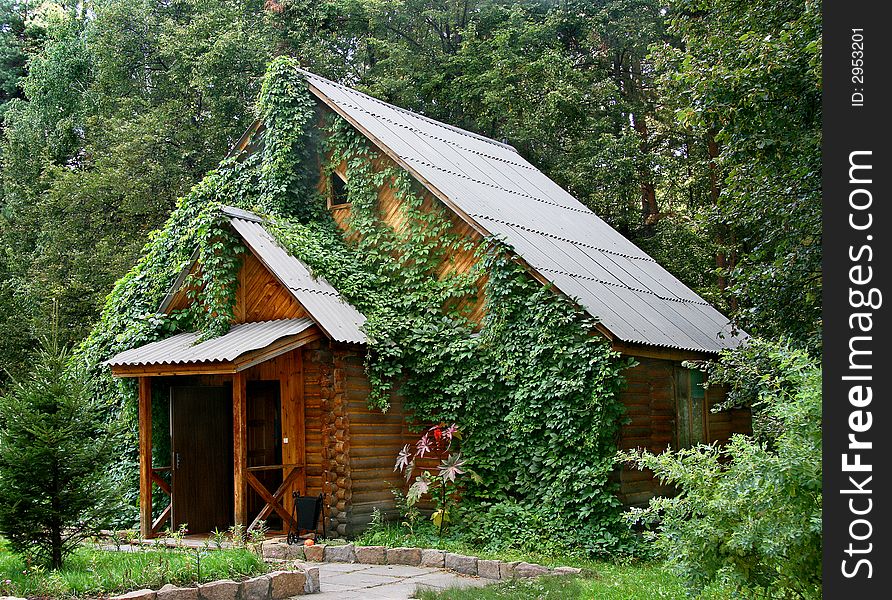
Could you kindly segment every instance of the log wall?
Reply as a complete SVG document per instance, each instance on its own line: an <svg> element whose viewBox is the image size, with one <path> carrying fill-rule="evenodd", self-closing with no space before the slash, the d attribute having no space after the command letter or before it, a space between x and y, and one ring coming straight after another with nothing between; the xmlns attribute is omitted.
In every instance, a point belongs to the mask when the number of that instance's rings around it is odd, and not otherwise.
<svg viewBox="0 0 892 600"><path fill-rule="evenodd" d="M676 370L681 366L681 362L661 359L635 357L639 364L625 371L626 386L620 397L625 410L625 422L620 429L619 448L625 450L640 448L658 454L670 447L677 448L676 424L677 412ZM725 398L726 391L720 387L711 387L706 390L704 402L704 438L705 442L726 442L733 433L750 433L752 428L749 410L735 410L712 413L710 408ZM672 495L672 487L661 485L650 471L639 471L624 466L615 476L620 486L620 497L624 504L635 505L643 504L656 495Z"/></svg>

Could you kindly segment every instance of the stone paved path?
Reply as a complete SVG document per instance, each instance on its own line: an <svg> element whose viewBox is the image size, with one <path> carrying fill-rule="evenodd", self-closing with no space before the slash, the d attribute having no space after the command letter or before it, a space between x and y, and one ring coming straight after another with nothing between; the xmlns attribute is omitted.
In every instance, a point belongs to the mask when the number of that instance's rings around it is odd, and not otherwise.
<svg viewBox="0 0 892 600"><path fill-rule="evenodd" d="M379 565L332 563L304 563L308 566L318 567L320 574L321 593L307 596L308 600L354 600L365 599L376 600L380 599L401 600L414 598L416 590L420 587L435 589L442 589L454 587L481 587L493 582L489 580L461 575L434 568L397 565Z"/></svg>

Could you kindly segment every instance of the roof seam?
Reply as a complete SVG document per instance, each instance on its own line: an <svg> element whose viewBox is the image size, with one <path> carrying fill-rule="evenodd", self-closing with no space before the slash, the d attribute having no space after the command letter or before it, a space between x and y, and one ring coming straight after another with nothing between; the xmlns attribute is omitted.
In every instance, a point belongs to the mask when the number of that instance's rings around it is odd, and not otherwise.
<svg viewBox="0 0 892 600"><path fill-rule="evenodd" d="M304 287L296 286L289 286L289 290L290 289L294 291L303 291L311 293L333 297L338 299L342 299L342 296L337 292L333 292L322 290Z"/></svg>
<svg viewBox="0 0 892 600"><path fill-rule="evenodd" d="M499 219L486 215L471 213L468 215L475 218L480 218L491 221L510 226L542 236L593 249L609 254L624 258L638 260L658 264L655 260L647 256L637 256L621 253L583 242L527 227L510 221Z"/></svg>
<svg viewBox="0 0 892 600"><path fill-rule="evenodd" d="M422 130L399 123L381 115L374 113L354 104L346 102L341 103L353 109L365 113L370 116L393 125L423 136L449 145L474 154L520 168L535 172L539 171L534 167L515 162L492 155L471 149L451 141L431 134Z"/></svg>
<svg viewBox="0 0 892 600"><path fill-rule="evenodd" d="M478 184L497 189L512 194L531 199L538 202L571 211L584 214L595 214L587 209L582 209L566 206L562 204L545 200L536 196L510 189L494 184L489 183L476 179L464 174L448 170L416 157L402 156L400 157L405 160L423 164L431 168L441 171L450 175L472 181Z"/></svg>
<svg viewBox="0 0 892 600"><path fill-rule="evenodd" d="M309 77L324 81L328 84L332 85L350 94L361 94L377 104L396 110L397 112L424 119L434 125L467 137L478 140L491 145L508 149L516 153L516 149L508 144L504 144L481 135L453 126L438 121L432 118L422 114L413 112L409 110L383 101L367 94L363 94L354 89L334 81L329 80L308 71L302 70Z"/></svg>
<svg viewBox="0 0 892 600"><path fill-rule="evenodd" d="M635 288L625 285L606 281L592 277L570 272L553 269L541 266L535 266L535 268L541 270L576 278L584 279L610 286L629 290L630 291L651 295L662 300L681 303L705 306L709 306L708 303L679 298L666 297L658 294L650 290Z"/></svg>

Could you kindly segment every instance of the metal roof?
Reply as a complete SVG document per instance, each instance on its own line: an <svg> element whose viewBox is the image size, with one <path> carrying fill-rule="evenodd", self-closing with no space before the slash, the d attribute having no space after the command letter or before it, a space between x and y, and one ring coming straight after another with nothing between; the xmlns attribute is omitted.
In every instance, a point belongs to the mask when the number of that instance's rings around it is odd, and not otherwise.
<svg viewBox="0 0 892 600"><path fill-rule="evenodd" d="M264 349L282 338L302 333L314 325L313 320L306 318L291 319L237 324L232 326L229 332L221 336L195 344L200 334L191 332L177 334L171 337L119 353L105 363L111 366L134 366L223 362L230 362L251 351Z"/></svg>
<svg viewBox="0 0 892 600"><path fill-rule="evenodd" d="M735 347L748 337L743 331L734 333L727 318L517 153L514 148L394 106L305 71L311 92L360 130L481 233L496 235L509 244L537 273L581 305L620 341L695 351L715 352Z"/></svg>
<svg viewBox="0 0 892 600"><path fill-rule="evenodd" d="M367 339L362 329L366 319L357 309L343 299L336 289L322 277L314 277L307 266L279 245L267 230L262 219L252 213L224 206L223 212L229 216L233 228L249 248L257 257L307 311L310 316L329 337L337 341L348 343L365 343Z"/></svg>

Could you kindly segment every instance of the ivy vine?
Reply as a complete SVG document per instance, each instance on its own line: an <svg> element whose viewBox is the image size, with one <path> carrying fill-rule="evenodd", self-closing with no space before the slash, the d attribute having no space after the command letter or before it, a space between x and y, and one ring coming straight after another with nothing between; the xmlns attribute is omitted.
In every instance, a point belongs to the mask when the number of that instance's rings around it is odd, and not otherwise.
<svg viewBox="0 0 892 600"><path fill-rule="evenodd" d="M614 545L620 533L619 504L609 480L622 408L617 395L623 383L622 372L628 366L595 331L595 322L575 304L532 278L498 239L472 240L455 232L446 207L426 195L420 184L374 149L367 139L341 118L330 114L320 128L314 102L293 60L281 58L273 62L262 87L257 110L264 125L259 152L227 159L181 200L163 229L152 237L140 262L114 286L97 327L79 350L100 381L99 391L123 414L133 419L136 392L131 384L114 382L98 365L113 354L188 328L210 337L224 333L232 319L242 249L220 215L221 202L264 213L278 242L328 280L367 317L366 330L369 340L366 369L371 385L370 404L386 411L396 393L417 423L456 422L464 432L463 455L482 480L466 489L466 501L485 507L508 501L551 516L554 530L596 553ZM345 233L335 224L317 187L320 163L324 182L335 168L346 167L347 196L351 209ZM196 292L192 307L169 315L157 314L157 306L198 247L198 266L188 282ZM399 224L391 227L379 217L379 193L383 188L400 200ZM135 478L135 426L124 444L129 460L121 478ZM485 296L485 315L480 323L471 319L466 299ZM475 265L466 273L452 267L453 255L476 252Z"/></svg>

